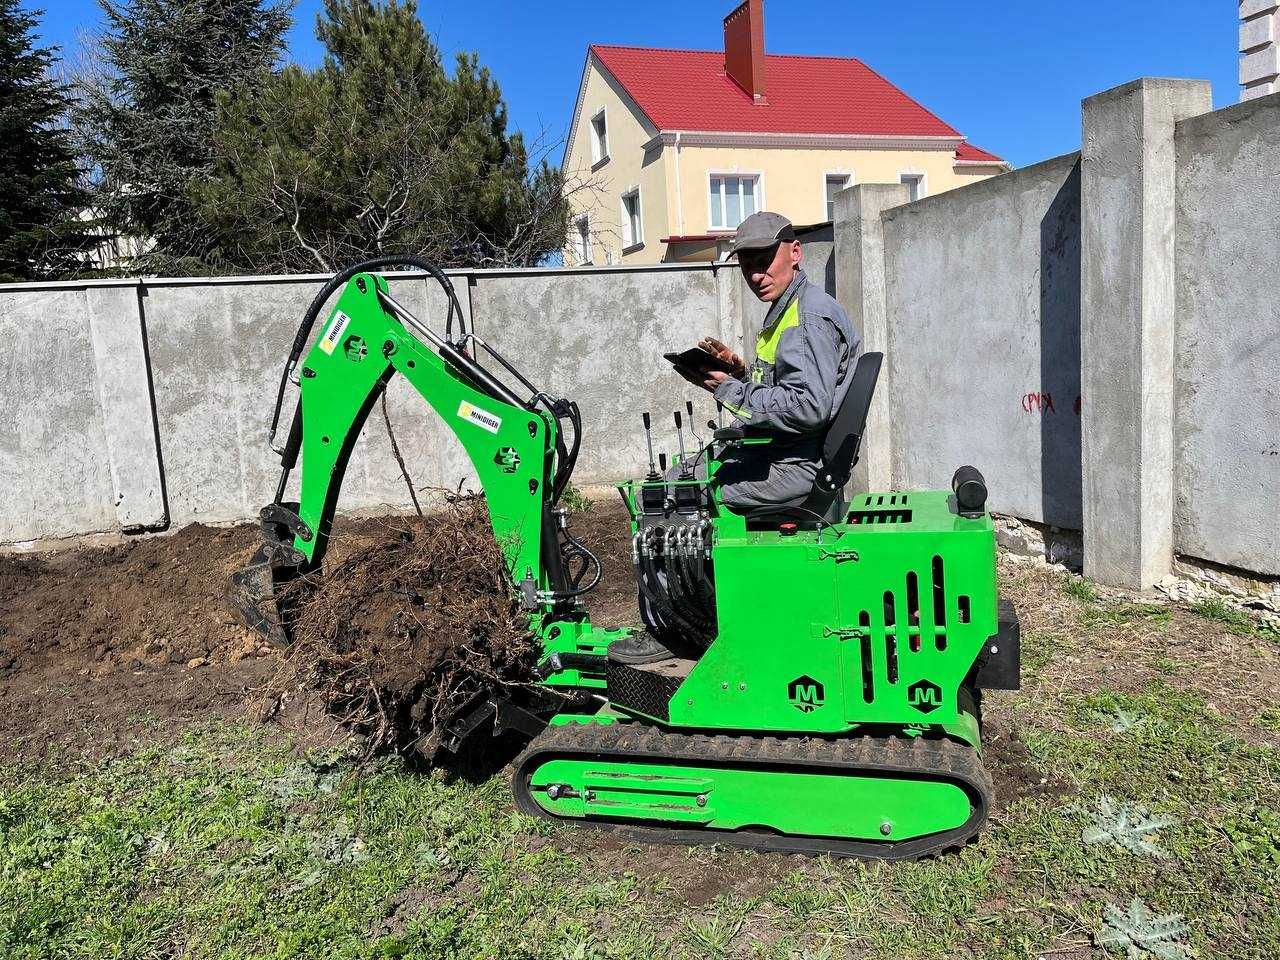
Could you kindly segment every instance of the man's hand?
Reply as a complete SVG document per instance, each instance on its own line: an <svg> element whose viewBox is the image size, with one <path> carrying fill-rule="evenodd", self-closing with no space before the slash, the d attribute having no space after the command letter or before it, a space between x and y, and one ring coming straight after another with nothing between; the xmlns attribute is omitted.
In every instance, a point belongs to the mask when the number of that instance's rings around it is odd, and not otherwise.
<svg viewBox="0 0 1280 960"><path fill-rule="evenodd" d="M722 371L705 369L695 371L681 366L675 366L674 369L685 379L692 384L713 393L721 383L734 378Z"/></svg>
<svg viewBox="0 0 1280 960"><path fill-rule="evenodd" d="M697 346L733 368L730 374L734 379L742 379L746 376L747 370L744 360L726 345L717 339L710 337L704 337Z"/></svg>

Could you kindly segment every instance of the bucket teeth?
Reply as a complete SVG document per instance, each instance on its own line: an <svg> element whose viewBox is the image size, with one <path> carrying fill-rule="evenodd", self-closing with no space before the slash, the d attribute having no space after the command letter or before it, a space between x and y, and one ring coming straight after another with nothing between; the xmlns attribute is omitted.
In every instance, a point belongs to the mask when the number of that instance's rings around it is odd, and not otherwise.
<svg viewBox="0 0 1280 960"><path fill-rule="evenodd" d="M238 621L280 646L290 642L279 604L279 589L296 575L298 568L279 565L274 559L274 553L265 546L259 548L246 566L232 574L229 579L226 599Z"/></svg>

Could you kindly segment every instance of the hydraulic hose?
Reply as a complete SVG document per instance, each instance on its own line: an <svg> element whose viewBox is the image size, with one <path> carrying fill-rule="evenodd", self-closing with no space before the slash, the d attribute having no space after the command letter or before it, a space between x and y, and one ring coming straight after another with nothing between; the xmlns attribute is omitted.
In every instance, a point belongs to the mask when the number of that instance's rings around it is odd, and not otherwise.
<svg viewBox="0 0 1280 960"><path fill-rule="evenodd" d="M461 336L466 333L461 307L451 281L435 264L411 254L392 254L377 257L351 265L333 276L315 296L306 311L295 335L279 385L270 426L270 442L274 442L289 378L296 366L318 317L328 299L356 275L388 266L405 265L415 267L429 274L440 284L446 295L448 310L446 321L446 340L451 336L453 317L457 313ZM292 430L282 461L287 461L287 452L294 446ZM293 464L285 462L286 469L291 469ZM292 454L296 460L296 449Z"/></svg>

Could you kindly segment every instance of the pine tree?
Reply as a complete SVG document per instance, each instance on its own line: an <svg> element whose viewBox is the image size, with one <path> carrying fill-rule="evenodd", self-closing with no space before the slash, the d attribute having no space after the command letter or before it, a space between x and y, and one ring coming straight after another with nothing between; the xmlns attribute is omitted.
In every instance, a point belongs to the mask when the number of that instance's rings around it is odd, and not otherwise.
<svg viewBox="0 0 1280 960"><path fill-rule="evenodd" d="M460 55L450 77L411 0L327 0L316 30L328 53L318 70L288 67L252 100L221 97L214 170L197 192L217 248L219 270L329 270L381 252L409 251L445 264L534 264L563 245L568 216L558 171L543 164L532 175L523 137L507 132L507 114L499 86L473 55Z"/></svg>
<svg viewBox="0 0 1280 960"><path fill-rule="evenodd" d="M98 0L106 25L93 53L103 69L100 76L82 78L76 122L84 153L93 160L96 172L95 203L118 235L139 240L148 251L134 267L149 270L199 269L207 244L191 201L191 185L209 170L212 160L210 132L216 117L218 97L249 98L268 80L282 53L291 18L284 0Z"/></svg>
<svg viewBox="0 0 1280 960"><path fill-rule="evenodd" d="M61 124L69 105L68 90L49 76L55 51L35 46L33 33L39 14L20 10L17 0L0 0L0 282L54 278L76 272L81 267L80 252L90 242L79 216L86 200L78 184L78 171L71 142Z"/></svg>

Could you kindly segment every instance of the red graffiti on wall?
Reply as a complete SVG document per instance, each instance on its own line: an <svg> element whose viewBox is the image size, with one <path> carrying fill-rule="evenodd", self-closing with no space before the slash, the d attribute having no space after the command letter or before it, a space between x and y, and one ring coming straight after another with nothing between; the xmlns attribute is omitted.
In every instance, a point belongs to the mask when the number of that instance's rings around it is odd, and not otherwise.
<svg viewBox="0 0 1280 960"><path fill-rule="evenodd" d="M1027 413L1056 414L1057 410L1051 392L1045 391L1043 392L1031 392L1023 394L1020 399L1021 408ZM1081 413L1082 405L1082 398L1077 394L1073 404L1073 410L1078 417Z"/></svg>

